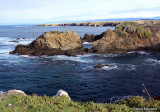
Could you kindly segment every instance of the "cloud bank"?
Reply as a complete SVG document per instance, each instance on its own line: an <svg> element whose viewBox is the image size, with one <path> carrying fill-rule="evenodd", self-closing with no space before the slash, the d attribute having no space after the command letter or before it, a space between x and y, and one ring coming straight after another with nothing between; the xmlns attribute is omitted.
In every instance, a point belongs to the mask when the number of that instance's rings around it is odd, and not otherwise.
<svg viewBox="0 0 160 112"><path fill-rule="evenodd" d="M131 0L133 1L127 0L4 0L0 0L0 25L13 24L30 24L51 23L55 23L73 21L93 20L97 19L118 18L125 18L146 17L151 17L160 16L160 0Z"/></svg>

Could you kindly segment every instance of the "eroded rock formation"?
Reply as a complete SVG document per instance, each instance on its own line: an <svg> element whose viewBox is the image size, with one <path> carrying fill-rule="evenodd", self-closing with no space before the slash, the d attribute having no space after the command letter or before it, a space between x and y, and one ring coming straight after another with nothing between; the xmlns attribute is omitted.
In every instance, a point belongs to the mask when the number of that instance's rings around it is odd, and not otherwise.
<svg viewBox="0 0 160 112"><path fill-rule="evenodd" d="M84 48L82 47L82 43L80 38L76 32L72 31L68 31L60 32L56 31L52 31L50 32L46 32L44 33L40 36L34 41L28 45L17 45L14 51L10 52L12 54L17 54L15 53L22 55L70 55L68 56L72 55L83 54Z"/></svg>
<svg viewBox="0 0 160 112"><path fill-rule="evenodd" d="M153 52L160 52L160 24L156 24L154 25L149 26L145 25L124 25L119 25L114 29L116 30L107 30L107 31L102 33L101 36L102 36L101 39L97 40L98 41L93 42L93 47L91 50L91 52L96 53L125 53L129 51L136 51L141 50Z"/></svg>

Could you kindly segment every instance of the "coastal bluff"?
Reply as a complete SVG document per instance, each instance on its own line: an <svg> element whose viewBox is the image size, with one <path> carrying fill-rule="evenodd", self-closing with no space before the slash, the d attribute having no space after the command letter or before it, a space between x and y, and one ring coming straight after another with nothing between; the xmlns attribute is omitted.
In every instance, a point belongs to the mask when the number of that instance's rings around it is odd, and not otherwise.
<svg viewBox="0 0 160 112"><path fill-rule="evenodd" d="M10 54L28 55L32 55L36 56L43 55L73 55L82 54L82 53L84 49L82 45L81 39L80 38L76 32L72 31L66 31L62 32L56 31L52 31L50 32L46 32L39 36L38 38L28 45L17 45L14 51L10 52Z"/></svg>
<svg viewBox="0 0 160 112"><path fill-rule="evenodd" d="M120 24L122 24L126 22L126 21L98 21L94 22L84 22L72 23L68 23L54 24L40 24L35 26L65 26L63 27L72 26L85 26L100 27L104 27L109 26L114 27ZM151 25L152 24L156 24L160 22L159 20L137 20L135 21L128 21L129 22L134 22L138 24L147 24Z"/></svg>

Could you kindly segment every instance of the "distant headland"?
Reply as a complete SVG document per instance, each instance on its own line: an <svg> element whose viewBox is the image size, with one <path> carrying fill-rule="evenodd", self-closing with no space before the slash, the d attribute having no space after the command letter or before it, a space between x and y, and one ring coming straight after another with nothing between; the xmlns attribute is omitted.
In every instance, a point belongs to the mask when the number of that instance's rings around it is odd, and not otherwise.
<svg viewBox="0 0 160 112"><path fill-rule="evenodd" d="M94 21L96 22L92 21L94 22L85 22L71 23L67 23L53 24L40 24L35 26L65 26L63 27L72 26L91 26L96 27L109 26L113 26L114 27L120 24L122 24L126 22L127 21ZM153 24L160 23L160 20L134 20L136 21L131 21L136 23L139 24Z"/></svg>

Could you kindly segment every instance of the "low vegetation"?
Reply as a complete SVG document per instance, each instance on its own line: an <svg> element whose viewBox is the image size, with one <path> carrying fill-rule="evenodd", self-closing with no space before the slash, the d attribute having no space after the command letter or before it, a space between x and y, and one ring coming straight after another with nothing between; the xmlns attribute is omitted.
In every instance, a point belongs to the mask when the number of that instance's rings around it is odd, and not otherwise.
<svg viewBox="0 0 160 112"><path fill-rule="evenodd" d="M155 108L160 109L160 101L154 101L147 100L142 97L139 97L139 96L126 99L127 100L123 100L116 104L106 103L99 103L89 102L85 103L72 101L68 100L68 98L64 97L56 97L40 96L35 95L31 96L12 96L8 98L6 98L0 99L0 110L3 112L51 112L55 111L60 112L99 112L133 112L134 110L133 106L134 107L142 107Z"/></svg>
<svg viewBox="0 0 160 112"><path fill-rule="evenodd" d="M142 37L145 38L149 38L151 35L152 34L148 31L143 31L142 33Z"/></svg>
<svg viewBox="0 0 160 112"><path fill-rule="evenodd" d="M114 31L119 35L117 36L123 37L121 36L125 36L125 34L123 30L123 27L121 25L117 25Z"/></svg>
<svg viewBox="0 0 160 112"><path fill-rule="evenodd" d="M60 34L64 32L59 32L58 30L58 34Z"/></svg>
<svg viewBox="0 0 160 112"><path fill-rule="evenodd" d="M130 21L125 21L127 22L122 23L122 25L127 26L128 25L133 26L138 25L138 23Z"/></svg>

